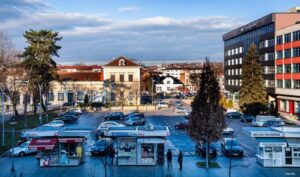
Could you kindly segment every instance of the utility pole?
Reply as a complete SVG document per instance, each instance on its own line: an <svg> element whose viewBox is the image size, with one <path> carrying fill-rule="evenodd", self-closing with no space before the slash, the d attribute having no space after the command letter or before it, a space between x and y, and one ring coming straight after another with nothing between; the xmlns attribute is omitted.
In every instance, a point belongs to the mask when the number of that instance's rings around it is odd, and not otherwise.
<svg viewBox="0 0 300 177"><path fill-rule="evenodd" d="M39 86L39 97L40 99L39 103L40 101L39 110L39 123L41 127L42 124L42 109L41 111L42 105L42 99L41 86Z"/></svg>

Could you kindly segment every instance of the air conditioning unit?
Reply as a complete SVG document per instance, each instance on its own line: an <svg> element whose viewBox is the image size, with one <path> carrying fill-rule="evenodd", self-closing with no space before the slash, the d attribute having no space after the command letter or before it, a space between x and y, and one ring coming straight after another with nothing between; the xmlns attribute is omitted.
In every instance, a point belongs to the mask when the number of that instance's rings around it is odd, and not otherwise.
<svg viewBox="0 0 300 177"><path fill-rule="evenodd" d="M149 131L154 130L154 128L153 124L147 124L146 126L146 130Z"/></svg>

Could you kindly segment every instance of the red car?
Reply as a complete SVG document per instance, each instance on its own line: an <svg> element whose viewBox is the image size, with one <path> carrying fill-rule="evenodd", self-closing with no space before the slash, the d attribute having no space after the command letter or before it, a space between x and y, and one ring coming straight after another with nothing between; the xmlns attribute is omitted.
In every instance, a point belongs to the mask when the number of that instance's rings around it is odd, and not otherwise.
<svg viewBox="0 0 300 177"><path fill-rule="evenodd" d="M175 129L179 129L184 130L188 129L188 125L189 127L188 122L189 121L185 121L185 122L178 123L175 125Z"/></svg>

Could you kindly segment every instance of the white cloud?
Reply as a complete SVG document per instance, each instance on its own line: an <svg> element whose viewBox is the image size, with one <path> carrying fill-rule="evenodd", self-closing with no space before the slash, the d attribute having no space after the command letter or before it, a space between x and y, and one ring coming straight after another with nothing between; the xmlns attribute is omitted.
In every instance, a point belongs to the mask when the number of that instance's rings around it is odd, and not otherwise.
<svg viewBox="0 0 300 177"><path fill-rule="evenodd" d="M118 9L118 12L123 13L134 12L138 12L142 10L140 7L134 6L131 6L127 7L123 7Z"/></svg>

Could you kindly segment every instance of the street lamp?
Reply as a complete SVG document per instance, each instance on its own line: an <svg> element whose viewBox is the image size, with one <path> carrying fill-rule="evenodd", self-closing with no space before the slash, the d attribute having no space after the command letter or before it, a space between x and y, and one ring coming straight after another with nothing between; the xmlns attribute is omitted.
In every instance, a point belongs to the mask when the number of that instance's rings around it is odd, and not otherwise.
<svg viewBox="0 0 300 177"><path fill-rule="evenodd" d="M12 161L11 172L15 172L14 163L14 139L15 125L18 123L16 122L10 122L9 124L11 125L12 129L12 154L11 152L12 156Z"/></svg>

